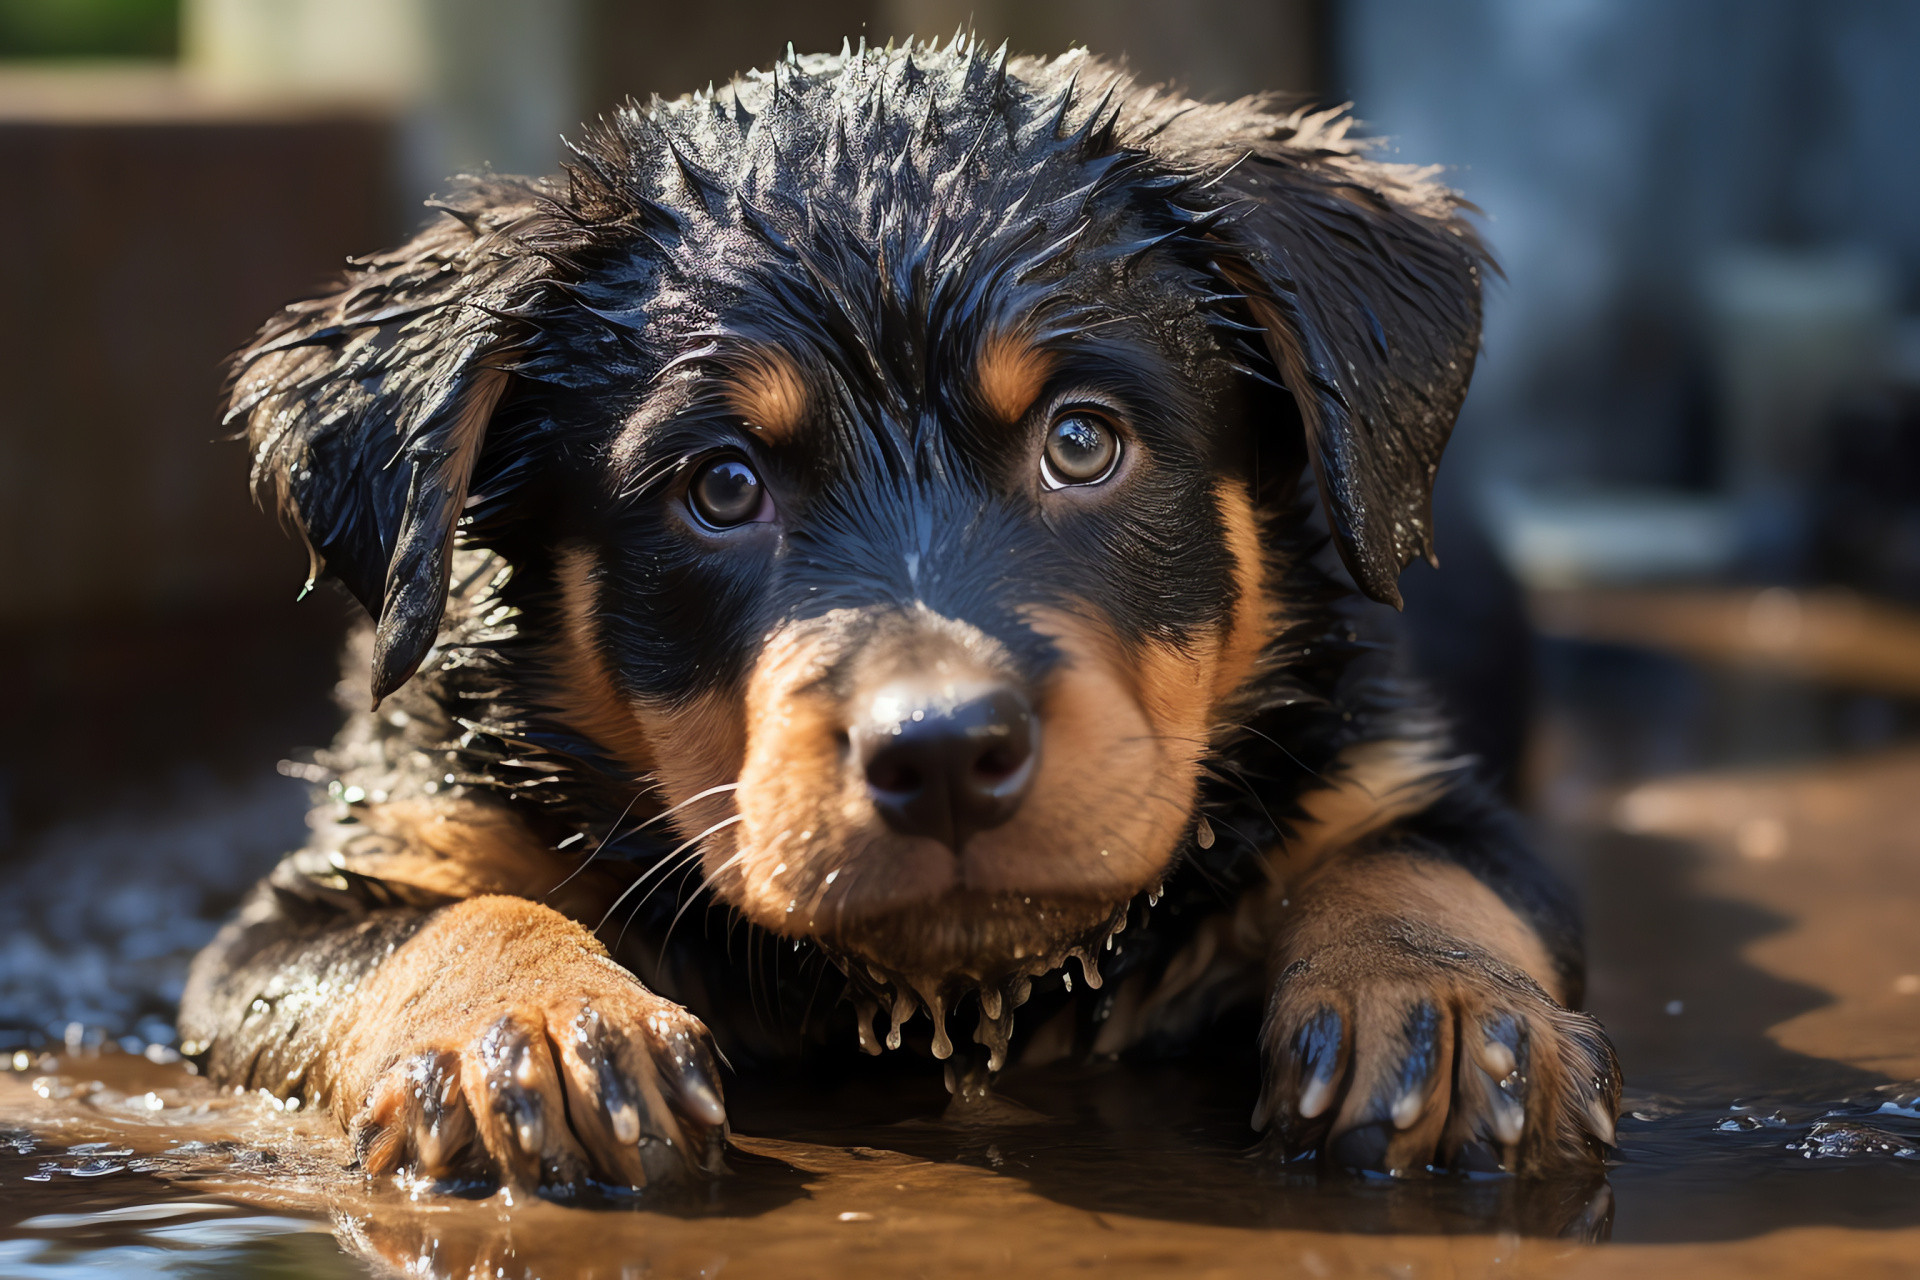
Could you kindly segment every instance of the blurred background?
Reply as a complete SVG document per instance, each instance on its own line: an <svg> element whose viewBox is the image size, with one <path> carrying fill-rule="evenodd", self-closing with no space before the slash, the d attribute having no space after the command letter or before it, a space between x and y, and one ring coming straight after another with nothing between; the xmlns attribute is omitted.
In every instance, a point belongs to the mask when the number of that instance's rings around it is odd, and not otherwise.
<svg viewBox="0 0 1920 1280"><path fill-rule="evenodd" d="M1489 295L1485 356L1441 478L1441 549L1451 576L1416 566L1407 577L1420 658L1542 821L1640 834L1690 822L1759 866L1804 840L1794 819L1727 802L1708 819L1633 788L1702 769L1796 764L1901 748L1920 717L1920 356L1920 5L1887 0L771 0L0 0L0 875L0 1047L69 1035L165 1045L182 965L245 883L301 837L304 787L272 762L331 735L335 649L350 607L325 592L295 606L304 558L246 498L243 454L212 417L221 361L278 304L319 287L346 257L404 237L446 174L467 168L552 172L563 135L628 95L677 95L781 55L973 27L1019 52L1054 53L1077 41L1208 98L1272 90L1304 102L1348 102L1393 159L1447 164L1506 268ZM1663 978L1619 970L1595 997L1683 1005ZM1527 698L1476 687L1499 633L1505 678L1532 671ZM1920 993L1917 956L1871 976L1877 992ZM1561 854L1583 884L1596 875L1573 839Z"/></svg>

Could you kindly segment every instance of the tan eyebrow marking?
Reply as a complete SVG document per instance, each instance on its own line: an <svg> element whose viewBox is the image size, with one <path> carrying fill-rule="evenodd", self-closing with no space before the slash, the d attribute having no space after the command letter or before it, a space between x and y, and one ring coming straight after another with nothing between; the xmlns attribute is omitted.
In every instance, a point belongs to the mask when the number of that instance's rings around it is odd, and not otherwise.
<svg viewBox="0 0 1920 1280"><path fill-rule="evenodd" d="M1002 332L989 335L982 343L976 370L976 378L980 397L1001 422L1014 423L1023 418L1040 394L1053 370L1056 358L1052 352L1033 346L1022 334Z"/></svg>
<svg viewBox="0 0 1920 1280"><path fill-rule="evenodd" d="M736 365L726 396L728 403L754 431L775 442L787 440L804 425L810 413L810 397L799 367L788 353L776 347L756 347Z"/></svg>

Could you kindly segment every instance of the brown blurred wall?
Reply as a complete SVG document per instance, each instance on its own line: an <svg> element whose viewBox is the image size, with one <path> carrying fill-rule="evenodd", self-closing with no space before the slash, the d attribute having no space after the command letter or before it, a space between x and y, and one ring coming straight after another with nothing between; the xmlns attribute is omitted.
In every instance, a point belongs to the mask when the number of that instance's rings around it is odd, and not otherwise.
<svg viewBox="0 0 1920 1280"><path fill-rule="evenodd" d="M159 81L106 77L67 107L27 91L33 73L11 72L0 86L0 169L8 194L0 203L0 621L29 625L55 618L219 605L264 592L290 596L303 576L303 559L246 496L244 446L220 442L215 406L223 359L278 305L320 286L350 252L368 252L387 239L388 128L365 116L239 112L199 102Z"/></svg>
<svg viewBox="0 0 1920 1280"><path fill-rule="evenodd" d="M327 592L296 608L306 557L247 496L245 446L225 440L215 412L222 362L279 304L320 287L348 255L390 242L391 126L364 113L207 102L164 67L77 73L0 69L0 477L0 861L32 829L65 815L91 814L129 789L173 787L185 769L249 776L298 743L325 740L334 715L325 702L346 610Z"/></svg>

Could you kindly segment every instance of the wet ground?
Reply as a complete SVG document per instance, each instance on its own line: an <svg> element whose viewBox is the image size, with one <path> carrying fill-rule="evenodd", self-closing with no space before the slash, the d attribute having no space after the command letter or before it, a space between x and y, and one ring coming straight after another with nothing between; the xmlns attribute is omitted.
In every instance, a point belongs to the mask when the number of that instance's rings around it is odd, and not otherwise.
<svg viewBox="0 0 1920 1280"><path fill-rule="evenodd" d="M105 867L135 836L113 810L46 829L9 872L24 889L0 909L0 1015L42 1020L53 1007L94 1010L63 1039L0 1050L0 1277L102 1274L619 1276L1053 1274L1075 1271L1195 1275L1920 1275L1920 758L1912 709L1886 671L1793 665L1774 599L1733 617L1769 626L1761 654L1689 640L1686 661L1621 644L1639 638L1608 609L1606 644L1588 643L1563 606L1542 657L1547 696L1533 779L1544 847L1584 890L1591 934L1593 1006L1616 1038L1629 1083L1617 1162L1592 1182L1321 1177L1284 1173L1249 1156L1253 1062L1228 1051L1167 1068L1112 1064L1005 1077L1001 1112L954 1121L939 1075L889 1057L852 1078L731 1081L735 1175L696 1199L644 1199L592 1208L444 1198L346 1173L344 1146L323 1117L283 1113L259 1097L220 1096L169 1058L155 1013L176 981L178 956L218 912L223 877L271 855L258 832L298 827L299 789L279 779L191 778L146 803L150 870ZM84 962L104 997L78 979L49 994L47 980ZM193 893L153 901L194 868Z"/></svg>

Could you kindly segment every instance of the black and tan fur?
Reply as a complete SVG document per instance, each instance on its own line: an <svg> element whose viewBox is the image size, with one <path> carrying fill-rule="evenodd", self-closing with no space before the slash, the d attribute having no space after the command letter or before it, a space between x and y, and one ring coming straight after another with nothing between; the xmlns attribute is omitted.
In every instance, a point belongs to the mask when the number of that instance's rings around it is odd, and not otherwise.
<svg viewBox="0 0 1920 1280"><path fill-rule="evenodd" d="M181 1026L214 1078L327 1105L353 1133L367 1168L567 1188L650 1182L717 1165L725 1111L710 1045L753 1060L920 1040L943 1058L972 1030L979 1068L1177 1044L1235 1005L1264 1005L1266 1085L1254 1119L1279 1153L1372 1168L1555 1168L1598 1160L1620 1087L1606 1038L1584 1014L1577 920L1382 644L1330 553L1365 595L1396 604L1398 570L1431 549L1430 486L1477 353L1482 249L1427 174L1369 160L1340 115L1200 104L1143 88L1086 54L1014 63L967 42L788 61L706 95L624 109L589 135L560 180L469 179L405 247L358 261L336 292L281 312L237 360L228 413L252 445L255 481L373 620L350 666L372 684L320 766L332 780L310 847L287 859L195 966ZM883 819L863 753L899 689L998 689L1033 712L1015 811L936 839ZM1092 412L1124 446L1109 479L1042 485L1041 438L1068 412ZM715 457L749 464L767 494L759 516L723 529L690 514L689 485ZM813 980L754 992L742 959L771 936Z"/></svg>

